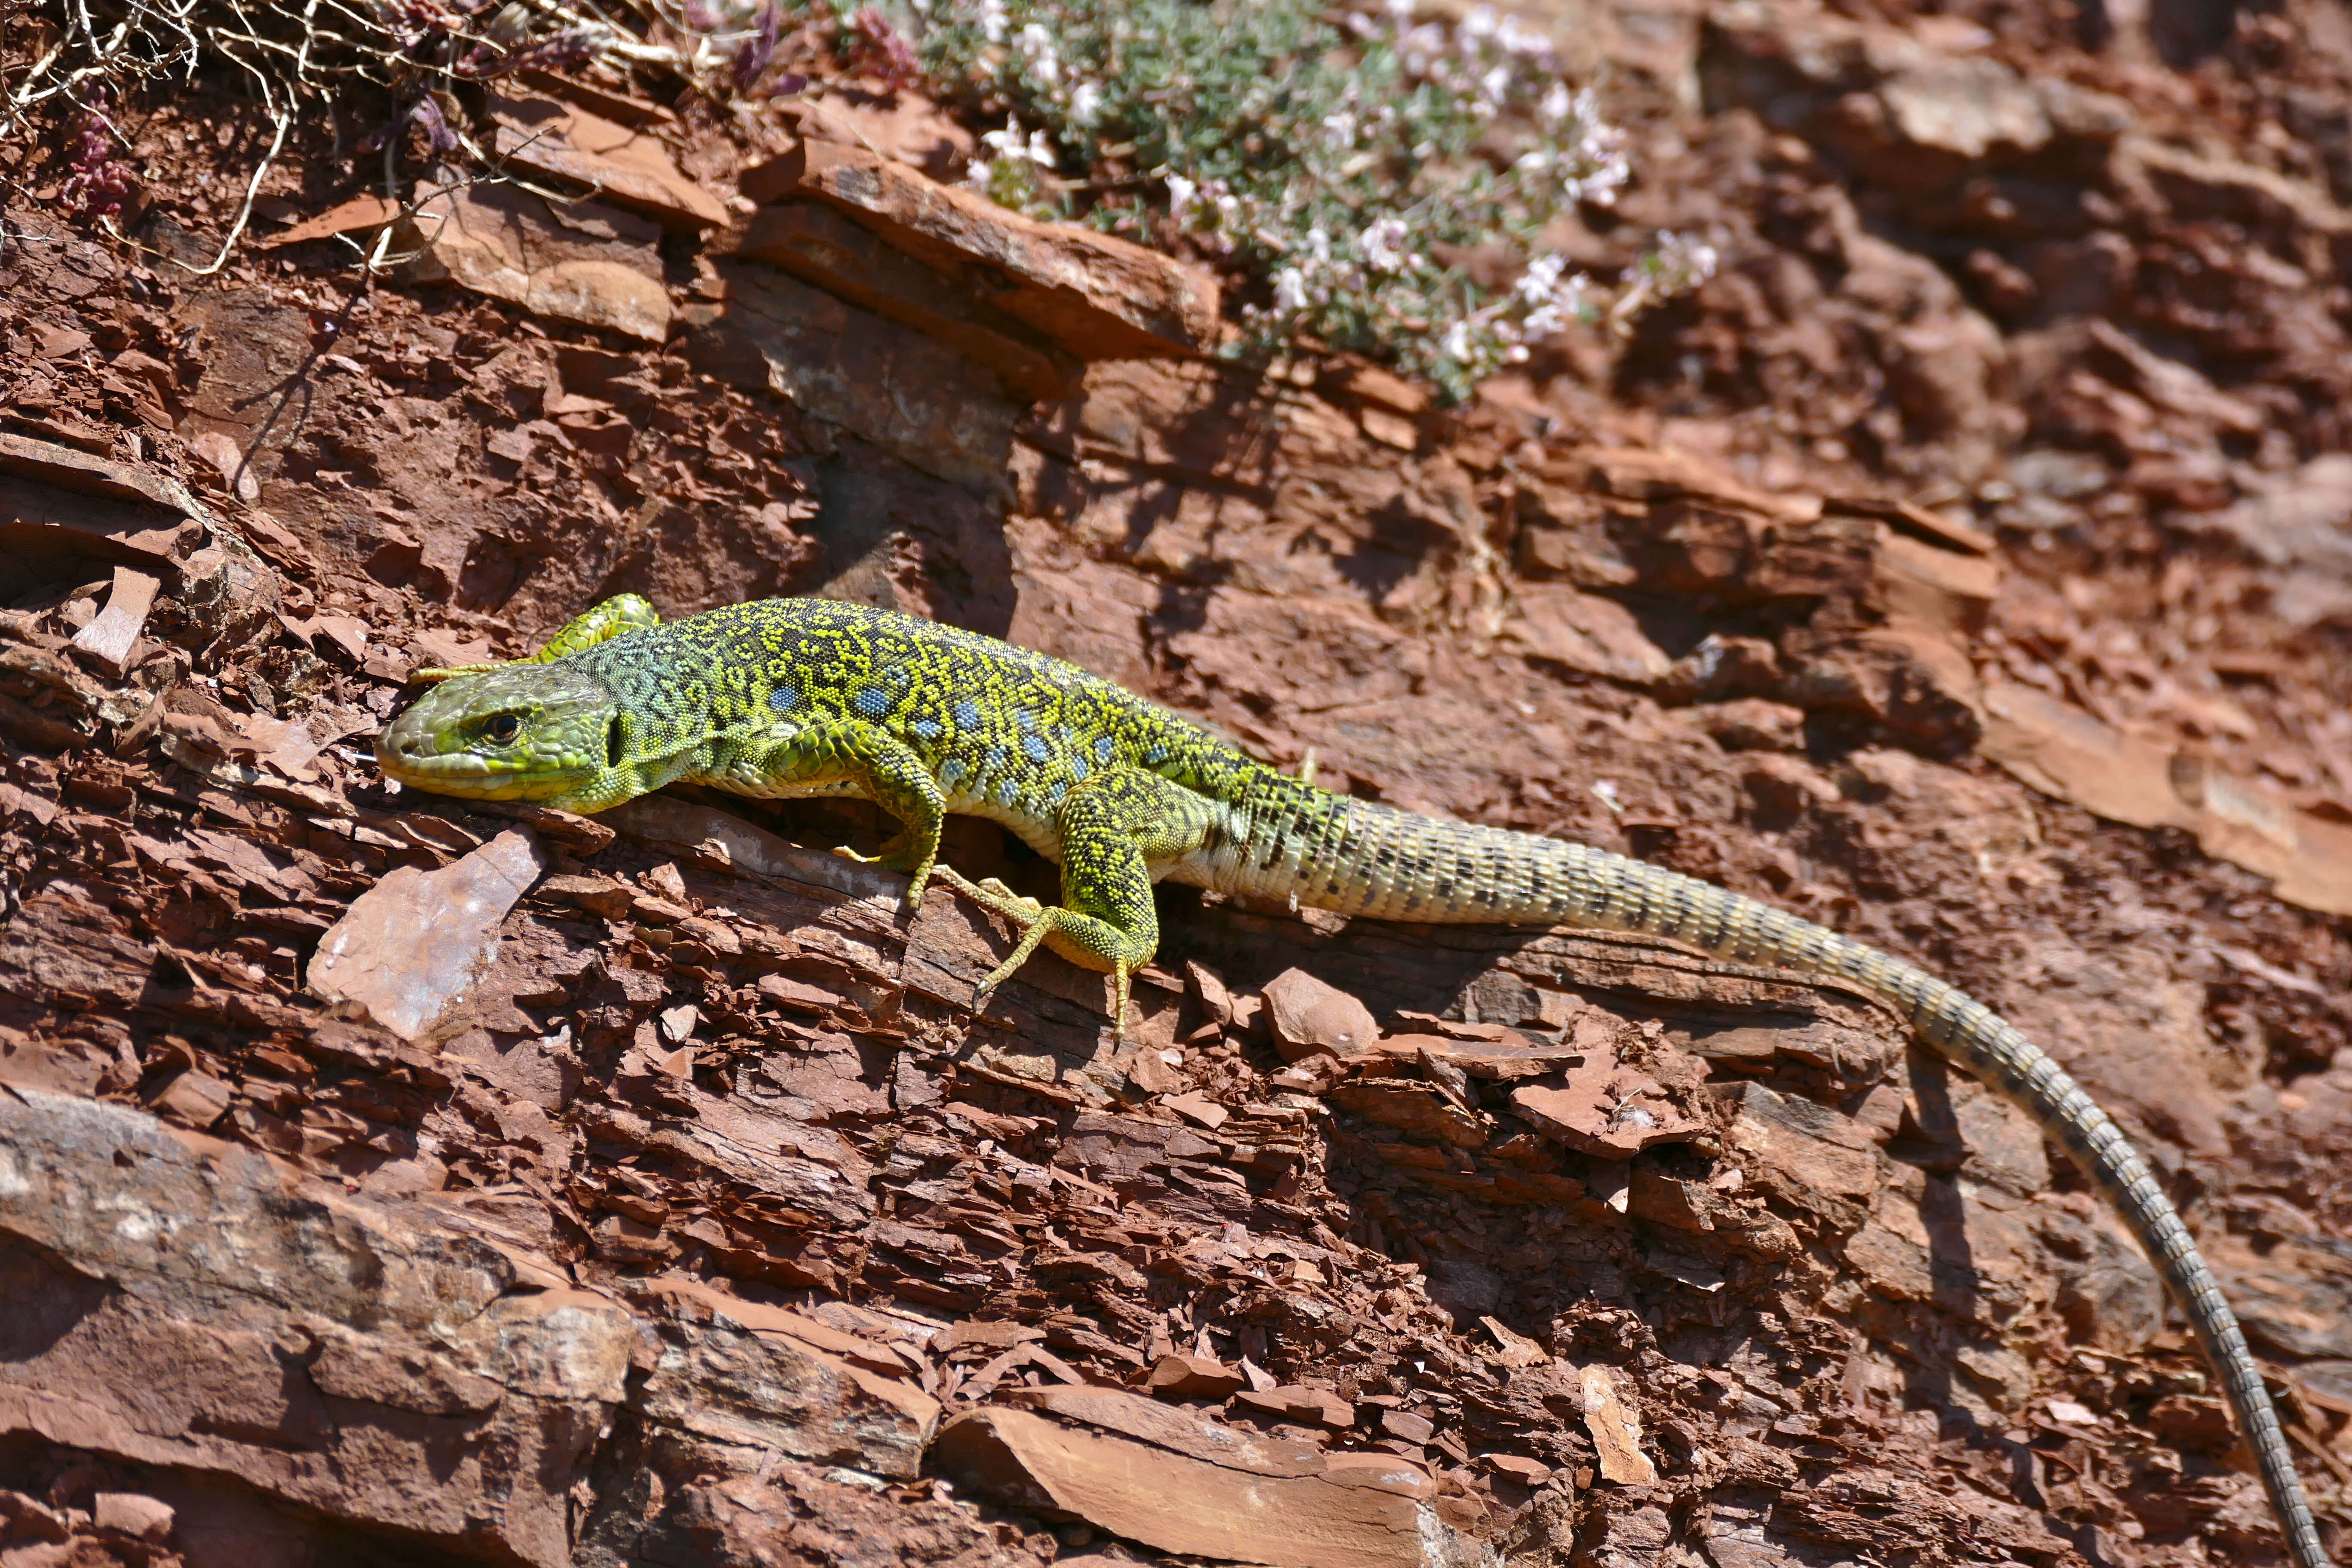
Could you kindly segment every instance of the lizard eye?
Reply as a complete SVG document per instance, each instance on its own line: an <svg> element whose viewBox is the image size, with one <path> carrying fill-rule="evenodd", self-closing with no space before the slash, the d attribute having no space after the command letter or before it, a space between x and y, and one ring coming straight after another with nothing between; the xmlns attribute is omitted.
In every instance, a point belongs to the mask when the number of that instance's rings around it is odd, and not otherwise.
<svg viewBox="0 0 2352 1568"><path fill-rule="evenodd" d="M521 726L519 716L510 713L497 715L486 722L484 729L485 735L494 743L500 745L509 744L518 738Z"/></svg>

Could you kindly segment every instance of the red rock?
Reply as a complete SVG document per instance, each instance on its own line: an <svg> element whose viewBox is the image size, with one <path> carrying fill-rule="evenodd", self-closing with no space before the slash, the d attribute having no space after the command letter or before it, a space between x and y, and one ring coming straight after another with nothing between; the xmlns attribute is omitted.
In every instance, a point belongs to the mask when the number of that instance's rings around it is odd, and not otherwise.
<svg viewBox="0 0 2352 1568"><path fill-rule="evenodd" d="M104 609L76 634L69 646L89 657L110 674L120 678L141 635L161 584L157 577L130 567L118 565L114 568L113 584Z"/></svg>
<svg viewBox="0 0 2352 1568"><path fill-rule="evenodd" d="M887 451L911 466L983 497L1000 489L1019 407L1010 401L995 371L926 333L759 263L727 258L715 264L727 293L723 310L695 306L688 314L695 330L688 347L698 365L747 390L768 392Z"/></svg>
<svg viewBox="0 0 2352 1568"><path fill-rule="evenodd" d="M377 195L364 195L344 202L261 241L259 248L276 248L347 234L371 232L397 220L401 214L400 205Z"/></svg>
<svg viewBox="0 0 2352 1568"><path fill-rule="evenodd" d="M1702 705L1690 711L1702 729L1727 750L1801 752L1806 745L1804 724L1806 716L1802 709L1759 698L1746 698Z"/></svg>
<svg viewBox="0 0 2352 1568"><path fill-rule="evenodd" d="M1423 1500L1433 1500L1438 1494L1438 1483L1423 1463L1402 1455L1374 1451L1349 1451L1327 1454L1324 1458L1326 1478L1345 1484L1370 1486Z"/></svg>
<svg viewBox="0 0 2352 1568"><path fill-rule="evenodd" d="M1226 1108L1202 1093L1193 1092L1165 1097L1160 1103L1197 1125L1213 1131L1223 1126L1231 1116Z"/></svg>
<svg viewBox="0 0 2352 1568"><path fill-rule="evenodd" d="M155 1098L154 1103L180 1117L199 1130L212 1127L226 1110L235 1097L232 1089L223 1081L194 1068L174 1078Z"/></svg>
<svg viewBox="0 0 2352 1568"><path fill-rule="evenodd" d="M1261 1390L1252 1389L1239 1391L1232 1397L1235 1405L1275 1415L1287 1420L1318 1424L1335 1430L1343 1430L1354 1425L1355 1414L1353 1404L1328 1389L1296 1384L1285 1384Z"/></svg>
<svg viewBox="0 0 2352 1568"><path fill-rule="evenodd" d="M1570 1147L1600 1158L1622 1160L1655 1144L1686 1140L1704 1126L1666 1100L1659 1084L1617 1061L1613 1054L1595 1049L1567 1073L1564 1086L1525 1085L1511 1091L1511 1105L1522 1115Z"/></svg>
<svg viewBox="0 0 2352 1568"><path fill-rule="evenodd" d="M1429 1442L1434 1432L1433 1423L1424 1416L1398 1409L1385 1409L1381 1412L1380 1422L1381 1430L1390 1436L1412 1444L1423 1445Z"/></svg>
<svg viewBox="0 0 2352 1568"><path fill-rule="evenodd" d="M1497 1474L1508 1477L1528 1487L1538 1487L1546 1484L1553 1474L1552 1468L1535 1459L1515 1455L1488 1455L1484 1458L1485 1464Z"/></svg>
<svg viewBox="0 0 2352 1568"><path fill-rule="evenodd" d="M93 1496L91 1507L92 1521L100 1530L117 1531L159 1544L171 1535L176 1516L173 1508L154 1498L139 1493L100 1492Z"/></svg>
<svg viewBox="0 0 2352 1568"><path fill-rule="evenodd" d="M1613 599L1584 593L1565 584L1519 584L1513 596L1518 614L1504 624L1503 639L1522 653L1582 674L1636 682L1654 681L1666 676L1674 662L1649 638L1632 612Z"/></svg>
<svg viewBox="0 0 2352 1568"><path fill-rule="evenodd" d="M1249 1475L1129 1439L1067 1427L1039 1415L1007 1409L982 1409L947 1424L933 1448L941 1471L1010 1505L1066 1515L1158 1551L1235 1562L1280 1563L1295 1568L1418 1568L1425 1563L1414 1499L1379 1488L1349 1485L1319 1476L1281 1478Z"/></svg>
<svg viewBox="0 0 2352 1568"><path fill-rule="evenodd" d="M453 864L429 874L407 867L394 870L359 898L320 941L308 971L308 987L323 1000L353 1004L383 1026L409 1040L422 1036L455 1005L493 963L499 946L499 930L508 912L545 867L545 856L530 834L511 828Z"/></svg>
<svg viewBox="0 0 2352 1568"><path fill-rule="evenodd" d="M966 287L986 304L1034 328L1082 360L1191 356L1213 349L1221 338L1217 284L1206 274L1145 247L1073 226L1036 222L1003 209L971 192L937 184L911 168L861 150L806 140L793 151L743 174L738 185L749 198L764 203L790 195L828 202L868 226L895 247Z"/></svg>
<svg viewBox="0 0 2352 1568"><path fill-rule="evenodd" d="M1223 1398L1242 1389L1247 1381L1240 1372L1211 1358L1180 1353L1171 1353L1160 1356L1147 1374L1146 1384L1153 1393L1181 1397Z"/></svg>
<svg viewBox="0 0 2352 1568"><path fill-rule="evenodd" d="M1640 1449L1641 1427L1637 1415L1622 1395L1609 1369L1589 1365L1579 1372L1585 1424L1597 1450L1602 1478L1622 1485L1648 1486L1658 1480L1655 1464Z"/></svg>
<svg viewBox="0 0 2352 1568"><path fill-rule="evenodd" d="M1009 393L1031 401L1066 394L1083 372L1083 363L1023 321L976 300L968 289L889 245L882 237L831 207L809 202L765 207L751 219L734 251L738 258L772 264L814 286L948 343L996 372Z"/></svg>
<svg viewBox="0 0 2352 1568"><path fill-rule="evenodd" d="M1006 1394L1007 1402L1131 1437L1233 1469L1270 1476L1303 1476L1321 1473L1325 1467L1321 1450L1314 1445L1268 1438L1211 1418L1192 1408L1179 1407L1121 1389L1099 1386L1018 1389Z"/></svg>
<svg viewBox="0 0 2352 1568"><path fill-rule="evenodd" d="M1288 1061L1317 1053L1348 1057L1371 1047L1380 1036L1376 1023L1369 1009L1358 999L1298 969L1288 969L1267 984L1263 994L1269 1021L1278 1048Z"/></svg>
<svg viewBox="0 0 2352 1568"><path fill-rule="evenodd" d="M438 172L424 182L402 246L415 254L407 274L420 283L445 281L535 312L658 342L668 337L672 310L658 249L661 229L640 216L593 201L566 205L560 218L548 200L513 184L471 184Z"/></svg>
<svg viewBox="0 0 2352 1568"><path fill-rule="evenodd" d="M505 162L549 178L582 186L594 197L646 216L668 229L695 233L723 226L728 220L725 205L678 170L659 139L572 105L540 97L513 97L493 91L488 104L495 123L494 153Z"/></svg>

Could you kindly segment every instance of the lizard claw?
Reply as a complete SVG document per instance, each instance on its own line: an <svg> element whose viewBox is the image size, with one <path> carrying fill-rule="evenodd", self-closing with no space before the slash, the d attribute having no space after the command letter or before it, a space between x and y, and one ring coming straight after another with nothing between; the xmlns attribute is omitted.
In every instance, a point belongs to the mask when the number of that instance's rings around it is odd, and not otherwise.
<svg viewBox="0 0 2352 1568"><path fill-rule="evenodd" d="M847 846L835 846L833 853L862 864L877 866L907 874L910 879L904 901L909 910L919 907L935 868L935 862L909 847L902 835L885 842L875 855L866 855Z"/></svg>

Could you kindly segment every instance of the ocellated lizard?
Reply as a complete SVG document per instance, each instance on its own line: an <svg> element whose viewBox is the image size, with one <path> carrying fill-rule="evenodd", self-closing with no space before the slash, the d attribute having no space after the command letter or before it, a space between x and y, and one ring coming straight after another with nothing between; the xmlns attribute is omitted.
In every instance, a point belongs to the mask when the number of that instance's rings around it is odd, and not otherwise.
<svg viewBox="0 0 2352 1568"><path fill-rule="evenodd" d="M1129 976L1158 946L1156 879L1399 921L1559 925L1657 933L1727 959L1776 963L1842 982L1900 1012L1923 1039L2024 1110L2112 1199L2183 1306L2230 1395L2298 1568L2328 1567L2281 1426L2237 1321L2164 1191L2116 1126L2045 1053L1977 1000L1916 969L1835 932L1706 882L1582 845L1412 815L1328 792L1265 766L1198 727L1072 665L979 635L856 605L814 600L762 600L661 625L647 602L630 595L598 605L527 660L420 673L441 681L383 731L377 755L388 777L429 791L594 812L677 781L761 797L844 795L869 798L903 826L877 858L909 874L909 908L934 874L1022 928L1020 942L979 988L982 998L1043 945L1115 978L1114 1026L1124 1020ZM993 818L1062 867L1063 904L1048 907L938 863L941 820L950 812Z"/></svg>

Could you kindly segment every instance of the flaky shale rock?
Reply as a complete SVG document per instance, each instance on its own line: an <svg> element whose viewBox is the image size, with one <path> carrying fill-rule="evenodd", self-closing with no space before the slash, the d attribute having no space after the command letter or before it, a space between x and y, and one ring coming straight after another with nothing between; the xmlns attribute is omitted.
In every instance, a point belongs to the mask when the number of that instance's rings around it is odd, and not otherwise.
<svg viewBox="0 0 2352 1568"><path fill-rule="evenodd" d="M472 1232L422 1197L376 1199L307 1175L257 1151L173 1130L141 1111L0 1081L0 1440L87 1451L217 1499L226 1482L239 1509L182 1513L174 1540L191 1564L240 1563L238 1534L265 1527L324 1562L352 1531L399 1534L435 1552L551 1568L574 1562L575 1506L594 1495L593 1473L616 1430L703 1475L722 1476L767 1455L910 1477L937 1413L918 1391L887 1389L839 1358L712 1310L657 1317L569 1283L556 1262ZM608 1518L608 1535L643 1528Z"/></svg>

